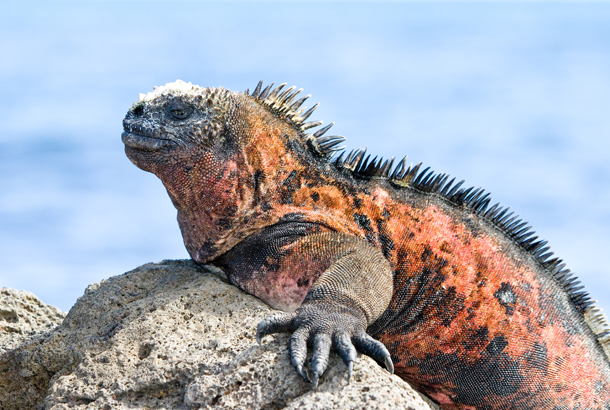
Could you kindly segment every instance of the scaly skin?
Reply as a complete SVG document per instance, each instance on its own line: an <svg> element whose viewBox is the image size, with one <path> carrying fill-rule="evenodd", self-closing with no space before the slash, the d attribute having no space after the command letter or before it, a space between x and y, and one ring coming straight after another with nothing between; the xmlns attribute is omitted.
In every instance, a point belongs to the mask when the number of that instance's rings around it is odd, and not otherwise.
<svg viewBox="0 0 610 410"><path fill-rule="evenodd" d="M460 202L443 182L434 188L414 171L389 173L378 166L367 170L352 160L331 164L324 139L306 134L302 115L285 99L295 94L238 93L220 89L204 89L177 81L147 95L131 108L124 120L126 153L138 167L156 174L162 180L178 212L178 219L187 249L195 262L222 265L233 284L287 313L272 315L259 325L259 337L279 331L294 331L289 349L296 371L316 386L326 367L330 347L338 351L351 371L358 349L384 364L438 402L443 409L610 409L610 366L599 330L592 331L582 314L592 308L565 283L564 272L531 249L502 218L483 212L488 203L476 198ZM312 377L304 368L307 340L313 342Z"/></svg>

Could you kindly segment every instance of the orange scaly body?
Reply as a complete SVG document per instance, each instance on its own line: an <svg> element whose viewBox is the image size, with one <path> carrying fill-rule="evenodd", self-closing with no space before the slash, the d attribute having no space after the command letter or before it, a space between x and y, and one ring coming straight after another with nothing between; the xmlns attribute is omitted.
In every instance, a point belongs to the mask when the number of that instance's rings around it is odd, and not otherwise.
<svg viewBox="0 0 610 410"><path fill-rule="evenodd" d="M293 313L271 316L259 325L259 337L279 331L294 331L290 349L294 367L308 381L309 377L303 369L307 340L313 345L312 371L314 389L326 366L325 358L332 345L343 357L351 373L356 349L371 355L447 409L610 409L610 334L606 320L565 267L523 223L499 205L489 206L489 196L426 170L369 158L360 150L333 158L335 146L343 137L323 137L329 126L311 135L304 131L320 123L304 123L312 110L303 113L293 88L285 90L258 87L252 94L197 87L177 81L150 93L130 110L124 122L126 152L135 165L159 175L178 211L178 219L189 254L199 263L216 263L225 269L231 282L275 307Z"/></svg>

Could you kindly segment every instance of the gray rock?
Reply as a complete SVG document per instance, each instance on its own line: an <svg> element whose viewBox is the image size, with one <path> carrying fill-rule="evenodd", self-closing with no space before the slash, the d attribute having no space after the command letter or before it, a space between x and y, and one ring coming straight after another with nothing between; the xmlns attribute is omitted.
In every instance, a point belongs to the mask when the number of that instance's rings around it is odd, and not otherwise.
<svg viewBox="0 0 610 410"><path fill-rule="evenodd" d="M267 305L227 283L224 279L189 261L165 261L158 264L148 264L127 273L90 286L70 311L61 325L51 332L28 340L15 349L5 351L0 357L0 408L5 409L114 409L353 409L369 408L390 409L429 409L438 407L429 404L403 380L387 372L368 357L361 356L355 367L352 383L346 384L346 367L334 352L316 393L300 379L290 364L287 352L288 335L267 336L260 347L254 339L257 323L272 311Z"/></svg>
<svg viewBox="0 0 610 410"><path fill-rule="evenodd" d="M27 291L21 291L8 288L0 288L0 354L6 351L14 348L26 341L38 335L46 333L58 326L63 320L66 314L55 307L44 303L33 294Z"/></svg>

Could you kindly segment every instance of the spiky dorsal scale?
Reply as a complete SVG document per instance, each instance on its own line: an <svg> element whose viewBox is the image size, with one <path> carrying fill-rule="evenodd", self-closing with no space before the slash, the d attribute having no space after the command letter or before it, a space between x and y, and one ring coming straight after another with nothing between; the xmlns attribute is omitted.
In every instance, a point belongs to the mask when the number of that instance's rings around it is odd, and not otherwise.
<svg viewBox="0 0 610 410"><path fill-rule="evenodd" d="M480 188L463 188L463 180L455 183L455 177L448 182L449 174L436 174L428 167L421 171L422 163L412 164L406 169L406 156L393 168L393 159L389 161L376 157L369 163L370 155L365 157L367 149L351 150L343 160L344 153L342 149L335 146L346 139L340 136L323 136L334 123L327 126L310 135L305 130L321 125L322 121L304 122L318 106L318 103L306 111L300 108L309 95L292 103L302 89L292 92L296 87L291 87L280 94L285 82L272 90L273 83L261 91L263 83L260 81L251 96L271 110L291 122L300 133L313 153L328 158L337 151L342 151L334 161L335 167L349 173L356 178L385 178L398 189L412 189L425 194L440 197L455 207L460 207L467 211L477 215L489 224L494 226L523 250L531 255L558 283L566 292L574 305L583 315L586 322L596 336L606 355L610 359L610 324L601 310L579 284L576 278L559 258L551 258L553 254L545 241L538 239L528 222L523 221L513 212L497 203L490 207L491 195Z"/></svg>
<svg viewBox="0 0 610 410"><path fill-rule="evenodd" d="M341 136L323 136L326 131L332 127L333 123L317 131L313 134L309 134L304 131L322 125L322 121L317 121L305 122L319 105L318 103L306 110L299 107L309 98L309 94L293 103L298 94L302 93L302 88L295 91L296 87L292 86L281 92L286 83L283 83L272 89L273 83L261 91L263 84L261 79L251 96L260 103L267 107L271 111L281 116L292 124L308 144L310 148L319 155L324 156L331 156L334 152L344 149L336 146L346 139Z"/></svg>

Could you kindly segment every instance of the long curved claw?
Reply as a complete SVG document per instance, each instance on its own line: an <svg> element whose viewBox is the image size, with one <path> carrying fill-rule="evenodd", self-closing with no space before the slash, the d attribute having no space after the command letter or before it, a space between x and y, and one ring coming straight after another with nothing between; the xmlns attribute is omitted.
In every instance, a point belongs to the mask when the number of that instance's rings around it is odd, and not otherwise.
<svg viewBox="0 0 610 410"><path fill-rule="evenodd" d="M323 374L326 369L328 364L331 346L332 345L330 336L324 333L320 333L314 336L313 349L311 368L313 372L313 390L317 388L319 377Z"/></svg>
<svg viewBox="0 0 610 410"><path fill-rule="evenodd" d="M315 390L317 389L319 379L319 375L318 374L314 372L312 384L312 389Z"/></svg>
<svg viewBox="0 0 610 410"><path fill-rule="evenodd" d="M257 327L256 339L259 345L261 345L262 338L267 335L277 333L284 333L288 332L292 330L292 323L295 317L295 313L275 313L267 317L260 322Z"/></svg>
<svg viewBox="0 0 610 410"><path fill-rule="evenodd" d="M349 361L347 365L348 367L347 383L349 384L351 382L351 378L353 369L354 362L353 361Z"/></svg>
<svg viewBox="0 0 610 410"><path fill-rule="evenodd" d="M384 363L386 367L390 374L393 374L394 372L394 368L392 360L390 356L389 356L385 358L385 362Z"/></svg>
<svg viewBox="0 0 610 410"><path fill-rule="evenodd" d="M348 333L342 332L335 335L333 341L333 346L338 353L341 357L348 368L348 373L347 377L348 385L350 382L354 363L357 357L357 353L356 349L352 343Z"/></svg>
<svg viewBox="0 0 610 410"><path fill-rule="evenodd" d="M309 376L305 370L304 370L302 365L299 365L295 367L297 372L307 383L311 383L311 380ZM317 381L316 384L317 386Z"/></svg>
<svg viewBox="0 0 610 410"><path fill-rule="evenodd" d="M307 342L309 335L309 329L305 328L299 328L291 336L288 348L292 364L296 369L300 376L307 382L311 382L311 380L303 368L307 355Z"/></svg>
<svg viewBox="0 0 610 410"><path fill-rule="evenodd" d="M383 363L389 372L393 375L394 368L390 353L382 343L374 339L366 333L362 333L353 338L354 345L358 350L374 359L379 363Z"/></svg>

